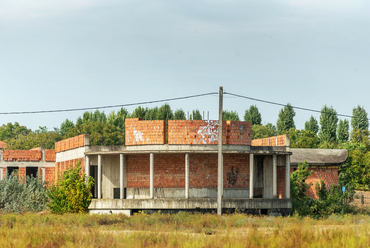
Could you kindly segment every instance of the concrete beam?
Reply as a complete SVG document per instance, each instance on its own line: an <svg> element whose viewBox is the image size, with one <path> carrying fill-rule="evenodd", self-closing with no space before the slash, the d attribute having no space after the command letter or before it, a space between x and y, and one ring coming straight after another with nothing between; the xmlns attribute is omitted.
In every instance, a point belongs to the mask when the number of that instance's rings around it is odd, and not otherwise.
<svg viewBox="0 0 370 248"><path fill-rule="evenodd" d="M150 153L150 198L153 199L154 197L154 153Z"/></svg>
<svg viewBox="0 0 370 248"><path fill-rule="evenodd" d="M55 167L55 162L36 161L33 162L29 161L0 161L0 167L37 167L41 168L44 167Z"/></svg>
<svg viewBox="0 0 370 248"><path fill-rule="evenodd" d="M124 154L120 154L120 199L124 199L124 179L125 163L125 159Z"/></svg>
<svg viewBox="0 0 370 248"><path fill-rule="evenodd" d="M98 195L98 199L99 199L103 198L101 196L102 189L101 191L102 177L102 165L101 160L102 155L98 155L98 170L97 183Z"/></svg>
<svg viewBox="0 0 370 248"><path fill-rule="evenodd" d="M56 162L61 162L85 157L85 153L86 149L85 147L80 147L78 148L66 151L56 153Z"/></svg>
<svg viewBox="0 0 370 248"><path fill-rule="evenodd" d="M185 198L188 199L189 197L189 163L190 165L189 160L189 153L186 153L185 156Z"/></svg>
<svg viewBox="0 0 370 248"><path fill-rule="evenodd" d="M273 180L273 198L278 198L277 195L277 156L275 153L273 156L273 171L272 175L273 179L272 182Z"/></svg>
<svg viewBox="0 0 370 248"><path fill-rule="evenodd" d="M286 199L290 199L290 155L286 155L286 159L285 174L285 197Z"/></svg>
<svg viewBox="0 0 370 248"><path fill-rule="evenodd" d="M250 192L249 195L252 200L254 196L254 154L250 154L250 159L249 163L250 169L250 181L249 179L250 183L249 188Z"/></svg>

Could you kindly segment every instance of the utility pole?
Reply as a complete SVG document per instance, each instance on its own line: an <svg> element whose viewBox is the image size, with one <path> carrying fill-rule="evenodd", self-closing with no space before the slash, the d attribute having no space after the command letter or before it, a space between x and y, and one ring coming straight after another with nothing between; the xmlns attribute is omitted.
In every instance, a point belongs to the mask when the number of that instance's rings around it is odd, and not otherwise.
<svg viewBox="0 0 370 248"><path fill-rule="evenodd" d="M222 131L222 121L223 101L223 87L220 87L219 92L219 125L218 136L219 134L218 141L218 181L217 202L217 213L218 215L222 215L222 207L223 187L223 168L222 147L223 138Z"/></svg>

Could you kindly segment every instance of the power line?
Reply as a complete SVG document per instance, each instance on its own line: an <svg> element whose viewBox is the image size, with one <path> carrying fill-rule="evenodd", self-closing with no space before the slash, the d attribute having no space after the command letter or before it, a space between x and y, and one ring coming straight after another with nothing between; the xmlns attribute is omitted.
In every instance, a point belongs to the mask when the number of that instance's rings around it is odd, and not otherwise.
<svg viewBox="0 0 370 248"><path fill-rule="evenodd" d="M241 98L243 98L251 100L265 103L279 106L283 106L284 107L288 105L284 104L283 104L275 102L259 99L246 96L236 94L228 92L224 92L224 94L226 94L234 96ZM292 108L306 111L318 113L322 113L322 111L313 109L306 108L295 106L291 106ZM336 115L339 116L351 118L362 118L360 117L355 117L350 115L340 114L337 113ZM370 120L369 118L366 119Z"/></svg>
<svg viewBox="0 0 370 248"><path fill-rule="evenodd" d="M11 115L30 114L36 114L49 113L66 112L79 111L88 110L103 109L108 108L125 107L137 105L141 105L155 103L165 102L179 100L187 99L206 96L210 95L219 94L216 92L210 92L208 93L200 94L187 96L172 98L157 100L142 102L133 103L116 105L105 106L95 107L80 108L70 109L50 110L32 111L28 111L10 112L6 112L0 113L0 115Z"/></svg>

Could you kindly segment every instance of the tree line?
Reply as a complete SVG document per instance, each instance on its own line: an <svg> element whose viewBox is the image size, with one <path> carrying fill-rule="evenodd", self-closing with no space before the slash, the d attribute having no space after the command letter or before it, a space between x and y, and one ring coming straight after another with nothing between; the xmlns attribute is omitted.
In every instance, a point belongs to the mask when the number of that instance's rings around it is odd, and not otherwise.
<svg viewBox="0 0 370 248"><path fill-rule="evenodd" d="M256 105L251 105L244 113L243 120L252 122L252 139L269 137L282 134L289 134L291 138L291 148L320 148L331 149L336 148L347 149L349 153L349 158L346 163L339 168L339 178L341 186L348 185L352 188L370 190L370 146L369 123L366 110L360 106L353 108L351 121L339 119L336 110L332 107L326 106L322 107L319 121L312 116L306 121L303 129L297 129L294 120L296 114L292 105L288 103L279 112L276 124L268 123L263 125L261 113ZM146 108L139 106L131 113L125 107L107 114L98 110L85 112L75 121L67 119L61 123L60 127L49 130L44 126L34 131L16 122L5 124L0 127L0 140L7 144L7 149L31 149L39 146L48 149L54 149L55 142L84 133L90 134L90 145L125 145L125 118L141 118L145 120L186 120L186 114L182 109L172 110L169 104L165 104L160 107ZM239 114L235 111L223 110L223 120L240 121ZM192 110L189 118L193 120L201 120L202 116L199 110Z"/></svg>

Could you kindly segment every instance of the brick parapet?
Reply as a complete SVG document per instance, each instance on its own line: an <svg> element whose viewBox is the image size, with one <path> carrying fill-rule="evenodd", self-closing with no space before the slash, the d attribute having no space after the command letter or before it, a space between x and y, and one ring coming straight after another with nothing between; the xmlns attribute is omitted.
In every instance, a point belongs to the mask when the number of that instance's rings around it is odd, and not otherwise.
<svg viewBox="0 0 370 248"><path fill-rule="evenodd" d="M166 122L163 120L157 120L143 121L138 118L130 118L125 120L125 145L143 145L162 144L166 144Z"/></svg>
<svg viewBox="0 0 370 248"><path fill-rule="evenodd" d="M45 161L48 162L55 162L56 160L56 151L53 149L46 149L45 152Z"/></svg>
<svg viewBox="0 0 370 248"><path fill-rule="evenodd" d="M251 134L252 126L251 122L237 121L226 121L227 125L227 138L226 143L229 145L251 145L252 141Z"/></svg>
<svg viewBox="0 0 370 248"><path fill-rule="evenodd" d="M6 161L32 161L36 162L37 161L41 161L42 157L41 150L4 150L3 153L3 160Z"/></svg>
<svg viewBox="0 0 370 248"><path fill-rule="evenodd" d="M278 135L280 136L275 136L266 138L256 139L252 140L252 146L289 146L287 143L289 139L287 136L288 135Z"/></svg>
<svg viewBox="0 0 370 248"><path fill-rule="evenodd" d="M88 134L82 134L77 136L63 140L59 141L55 143L55 151L56 153L60 152L74 149L85 146L86 141L85 140L86 137L88 137Z"/></svg>

